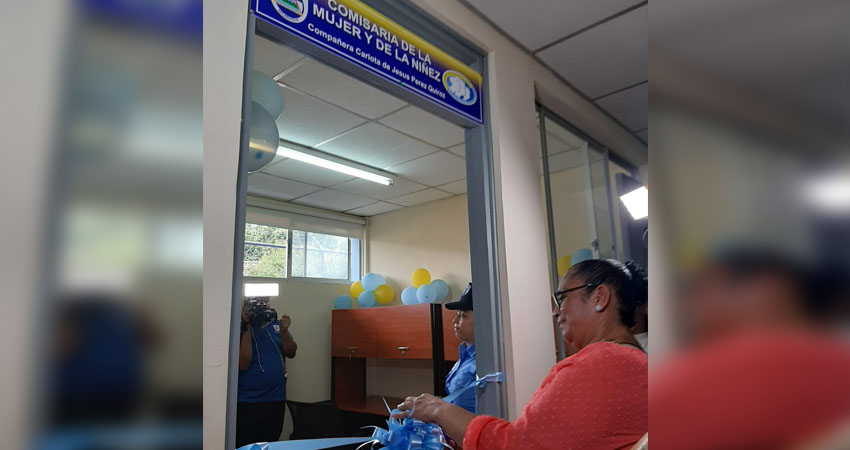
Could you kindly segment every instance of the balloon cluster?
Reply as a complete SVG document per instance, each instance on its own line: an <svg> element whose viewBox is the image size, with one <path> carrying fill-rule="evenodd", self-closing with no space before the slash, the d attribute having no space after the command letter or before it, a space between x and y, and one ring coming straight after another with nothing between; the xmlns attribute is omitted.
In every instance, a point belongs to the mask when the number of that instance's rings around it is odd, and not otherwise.
<svg viewBox="0 0 850 450"><path fill-rule="evenodd" d="M401 296L402 302L406 305L421 303L432 303L443 300L448 296L449 290L448 284L443 280L439 279L431 280L431 275L425 268L419 268L413 272L411 279L413 286L405 288L402 292Z"/></svg>
<svg viewBox="0 0 850 450"><path fill-rule="evenodd" d="M387 284L385 279L382 275L374 273L367 273L361 280L353 283L350 287L350 295L341 295L335 299L334 309L347 309L352 307L354 299L356 299L360 307L373 307L378 304L385 305L391 303L394 298L395 293L393 289Z"/></svg>

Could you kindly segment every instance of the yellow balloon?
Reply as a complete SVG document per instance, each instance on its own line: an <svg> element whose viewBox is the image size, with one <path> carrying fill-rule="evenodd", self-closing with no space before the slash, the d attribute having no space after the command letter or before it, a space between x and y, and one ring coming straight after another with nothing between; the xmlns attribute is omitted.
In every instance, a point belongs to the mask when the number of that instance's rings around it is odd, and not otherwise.
<svg viewBox="0 0 850 450"><path fill-rule="evenodd" d="M362 286L360 281L356 281L351 285L350 290L351 297L356 300L357 299L358 299L360 294L366 290L362 287Z"/></svg>
<svg viewBox="0 0 850 450"><path fill-rule="evenodd" d="M558 274L559 278L563 277L566 272L570 268L571 264L572 255L571 254L560 257L557 262L557 266Z"/></svg>
<svg viewBox="0 0 850 450"><path fill-rule="evenodd" d="M414 271L411 278L414 287L418 288L423 285L431 283L431 275L427 270L423 268L419 268Z"/></svg>
<svg viewBox="0 0 850 450"><path fill-rule="evenodd" d="M394 297L394 290L388 285L384 284L379 286L374 290L374 294L379 304L385 305L391 303Z"/></svg>

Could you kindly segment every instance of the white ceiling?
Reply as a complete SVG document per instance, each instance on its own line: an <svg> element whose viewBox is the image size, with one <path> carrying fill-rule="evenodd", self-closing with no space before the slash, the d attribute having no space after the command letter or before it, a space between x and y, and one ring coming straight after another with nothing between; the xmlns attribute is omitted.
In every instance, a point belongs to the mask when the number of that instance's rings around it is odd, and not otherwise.
<svg viewBox="0 0 850 450"><path fill-rule="evenodd" d="M284 98L284 110L277 123L281 138L382 172L394 179L393 186L385 186L279 156L261 171L250 175L248 179L249 193L305 205L362 216L371 216L466 193L464 130L459 127L289 49L256 36L254 67L277 80Z"/></svg>
<svg viewBox="0 0 850 450"><path fill-rule="evenodd" d="M572 0L568 1L524 0L519 8L516 2L505 0L462 0L482 15L531 54L581 92L632 133L646 143L648 124L648 2L639 0Z"/></svg>

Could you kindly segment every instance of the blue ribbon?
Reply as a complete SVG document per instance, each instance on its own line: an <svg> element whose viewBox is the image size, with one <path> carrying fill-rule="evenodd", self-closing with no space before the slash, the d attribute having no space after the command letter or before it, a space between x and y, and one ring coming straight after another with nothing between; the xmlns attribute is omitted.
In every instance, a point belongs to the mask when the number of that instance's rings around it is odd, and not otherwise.
<svg viewBox="0 0 850 450"><path fill-rule="evenodd" d="M503 372L497 372L486 375L483 377L479 377L471 383L465 387L444 398L444 401L451 403L467 391L476 387L483 388L489 381L490 383L497 382L505 382L505 376Z"/></svg>
<svg viewBox="0 0 850 450"><path fill-rule="evenodd" d="M377 443L389 450L441 450L445 447L452 448L446 443L444 434L439 426L408 417L402 420L390 417L387 421L387 430L375 426L371 437L357 438L338 438L302 440L252 444L240 448L239 450L318 450L351 444L362 443L361 447L370 444L373 448ZM479 377L467 386L444 398L444 401L451 402L465 392L476 387L483 387L488 383L505 381L504 373L498 372ZM390 415L402 413L397 409L391 409L384 401ZM413 414L414 405L409 416Z"/></svg>

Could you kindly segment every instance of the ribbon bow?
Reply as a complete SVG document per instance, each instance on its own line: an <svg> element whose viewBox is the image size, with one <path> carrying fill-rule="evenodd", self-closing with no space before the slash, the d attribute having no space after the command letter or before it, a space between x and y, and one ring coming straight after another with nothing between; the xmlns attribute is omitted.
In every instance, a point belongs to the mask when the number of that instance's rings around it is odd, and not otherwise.
<svg viewBox="0 0 850 450"><path fill-rule="evenodd" d="M392 418L393 414L402 413L399 409L390 409L384 400L391 417L387 421L388 430L378 427L374 427L373 440L363 443L360 447L371 443L371 445L380 444L390 450L441 450L445 447L451 449L444 439L441 428L437 425L426 423L411 417L415 406L415 402L408 417L401 420Z"/></svg>
<svg viewBox="0 0 850 450"><path fill-rule="evenodd" d="M444 434L439 426L423 422L412 417L415 406L415 402L407 418L401 420L392 418L392 415L402 412L397 409L391 410L384 400L391 417L387 420L388 430L374 426L373 440L362 444L361 447L368 444L381 444L388 450L440 450L451 447L446 443ZM467 386L444 398L444 401L451 402L465 392L476 387L483 387L489 382L502 382L506 379L503 372L496 372L478 378Z"/></svg>

